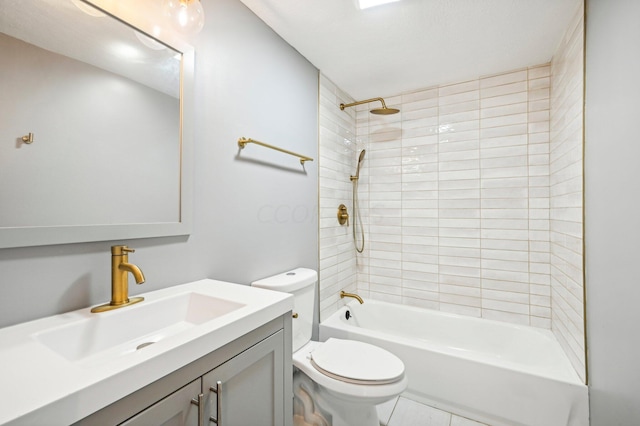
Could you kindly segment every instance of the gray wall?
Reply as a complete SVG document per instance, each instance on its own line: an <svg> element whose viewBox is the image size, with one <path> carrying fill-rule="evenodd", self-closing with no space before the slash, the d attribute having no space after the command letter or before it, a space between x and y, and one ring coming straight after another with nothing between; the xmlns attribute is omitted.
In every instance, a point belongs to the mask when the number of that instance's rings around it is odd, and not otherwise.
<svg viewBox="0 0 640 426"><path fill-rule="evenodd" d="M640 227L639 212L640 178L638 162L640 158L640 138L638 134L640 87L640 27L637 22L640 15L640 3L636 0L587 0L586 42L585 212L587 331L588 363L590 387L591 424L595 426L640 425L640 376L638 364L640 353L640 312L638 305L640 298Z"/></svg>
<svg viewBox="0 0 640 426"><path fill-rule="evenodd" d="M110 295L110 245L123 242L138 250L129 259L144 271L147 281L143 286L132 286L131 294L150 291L207 277L247 284L253 280L299 266L318 269L317 186L317 112L318 74L316 69L237 0L203 0L207 20L204 30L191 40L196 49L195 104L195 156L194 223L192 236L51 246L0 250L0 327L109 301ZM305 173L296 158L255 146L249 146L238 156L237 139L242 136L252 137L316 158L314 162L306 162Z"/></svg>

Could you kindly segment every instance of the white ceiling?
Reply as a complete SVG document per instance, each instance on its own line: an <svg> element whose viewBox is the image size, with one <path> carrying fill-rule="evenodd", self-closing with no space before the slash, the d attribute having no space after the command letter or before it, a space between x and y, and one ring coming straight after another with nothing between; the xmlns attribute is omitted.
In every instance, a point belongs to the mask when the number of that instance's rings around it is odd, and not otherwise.
<svg viewBox="0 0 640 426"><path fill-rule="evenodd" d="M394 95L435 85L460 81L549 62L580 0L405 0L361 11L356 7L356 0L240 0L337 85L356 99Z"/></svg>

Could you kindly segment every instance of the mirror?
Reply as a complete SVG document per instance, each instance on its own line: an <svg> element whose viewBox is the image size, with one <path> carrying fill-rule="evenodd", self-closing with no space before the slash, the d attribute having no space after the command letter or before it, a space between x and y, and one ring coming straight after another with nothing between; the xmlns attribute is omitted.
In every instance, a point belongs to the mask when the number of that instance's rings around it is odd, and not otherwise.
<svg viewBox="0 0 640 426"><path fill-rule="evenodd" d="M0 248L179 235L190 233L189 113L188 102L192 91L193 49L179 42L155 38L112 15L78 0L4 0L0 5L0 53L3 58L0 79L0 169Z"/></svg>

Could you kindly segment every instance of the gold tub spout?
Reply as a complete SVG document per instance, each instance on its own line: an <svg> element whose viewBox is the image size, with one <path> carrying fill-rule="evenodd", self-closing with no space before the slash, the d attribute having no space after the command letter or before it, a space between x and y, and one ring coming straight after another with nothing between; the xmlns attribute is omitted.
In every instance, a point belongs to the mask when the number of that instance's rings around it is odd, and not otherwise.
<svg viewBox="0 0 640 426"><path fill-rule="evenodd" d="M145 277L139 267L128 262L128 253L132 253L136 251L126 246L111 246L112 260L112 274L111 285L112 295L110 303L97 306L91 309L91 312L96 313L115 309L141 302L145 299L141 297L128 298L128 273L132 274L137 284L141 284L145 282Z"/></svg>
<svg viewBox="0 0 640 426"><path fill-rule="evenodd" d="M354 298L359 301L360 304L363 304L364 302L362 298L356 294L354 293L348 293L344 291L341 291L340 293L340 297L341 299L345 297L350 297Z"/></svg>

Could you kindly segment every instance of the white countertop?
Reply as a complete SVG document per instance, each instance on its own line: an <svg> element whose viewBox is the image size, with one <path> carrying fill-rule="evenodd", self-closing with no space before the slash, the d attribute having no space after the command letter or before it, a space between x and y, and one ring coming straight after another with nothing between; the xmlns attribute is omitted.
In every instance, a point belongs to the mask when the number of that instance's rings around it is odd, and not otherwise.
<svg viewBox="0 0 640 426"><path fill-rule="evenodd" d="M0 329L0 425L69 425L215 350L293 309L292 295L226 282L207 279L143 294L145 300L141 304L163 299L187 291L229 300L241 300L245 306L153 344L140 351L136 351L96 365L89 365L69 360L40 343L35 337L39 332L68 324L97 315L108 315L115 311L94 314L87 308Z"/></svg>

